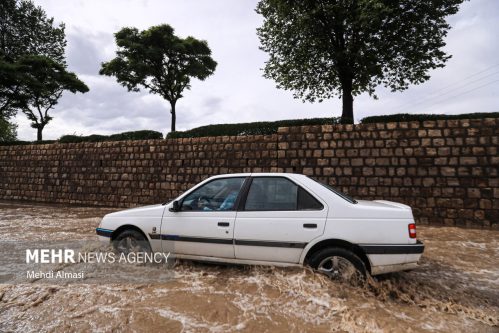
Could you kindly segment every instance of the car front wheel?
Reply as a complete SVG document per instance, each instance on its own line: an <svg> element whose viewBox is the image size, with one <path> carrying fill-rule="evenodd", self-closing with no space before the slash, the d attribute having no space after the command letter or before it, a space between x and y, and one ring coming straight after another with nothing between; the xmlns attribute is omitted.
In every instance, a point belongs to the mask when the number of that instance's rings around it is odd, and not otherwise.
<svg viewBox="0 0 499 333"><path fill-rule="evenodd" d="M120 253L124 253L126 254L134 252L151 252L151 249L148 240L139 232L135 230L125 230L119 234L113 241L113 245L116 250Z"/></svg>
<svg viewBox="0 0 499 333"><path fill-rule="evenodd" d="M336 281L345 282L356 284L365 280L366 274L367 273L365 265L359 257L350 251L342 248L331 247L320 250L312 255L309 261L310 266L331 279Z"/></svg>

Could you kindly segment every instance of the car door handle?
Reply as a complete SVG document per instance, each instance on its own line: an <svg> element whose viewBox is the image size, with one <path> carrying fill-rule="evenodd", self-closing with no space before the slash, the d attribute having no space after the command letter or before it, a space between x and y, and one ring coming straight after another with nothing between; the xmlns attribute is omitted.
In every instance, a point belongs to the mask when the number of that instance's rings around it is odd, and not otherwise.
<svg viewBox="0 0 499 333"><path fill-rule="evenodd" d="M313 228L317 228L317 224L313 224L307 223L302 225L304 226L302 227L311 229Z"/></svg>
<svg viewBox="0 0 499 333"><path fill-rule="evenodd" d="M230 225L230 223L228 222L218 222L218 226L223 227L229 227Z"/></svg>

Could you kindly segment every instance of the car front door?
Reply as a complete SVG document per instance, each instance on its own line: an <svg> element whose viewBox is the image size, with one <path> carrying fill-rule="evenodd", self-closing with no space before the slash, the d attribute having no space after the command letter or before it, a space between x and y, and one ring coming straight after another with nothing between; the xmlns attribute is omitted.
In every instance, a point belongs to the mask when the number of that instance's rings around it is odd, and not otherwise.
<svg viewBox="0 0 499 333"><path fill-rule="evenodd" d="M306 244L323 233L327 216L327 208L325 204L301 186L286 177L252 177L245 202L241 202L240 209L237 214L234 236L235 240L235 255L237 259L241 259L293 263L297 263Z"/></svg>
<svg viewBox="0 0 499 333"><path fill-rule="evenodd" d="M236 215L235 205L246 177L231 177L215 179L203 185L184 197L180 204L180 211L176 212L165 211L162 222L161 235L163 251L171 252L178 254L211 257L234 258L233 234Z"/></svg>

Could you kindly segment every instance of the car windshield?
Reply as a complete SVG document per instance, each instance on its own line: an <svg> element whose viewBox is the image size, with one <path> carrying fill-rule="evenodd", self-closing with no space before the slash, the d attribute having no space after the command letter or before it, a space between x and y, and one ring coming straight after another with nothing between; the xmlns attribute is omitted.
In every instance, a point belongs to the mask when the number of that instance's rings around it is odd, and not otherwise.
<svg viewBox="0 0 499 333"><path fill-rule="evenodd" d="M342 198L347 201L353 204L356 204L357 202L355 199L335 189L329 185L327 184L325 184L314 179L309 177L311 179L323 186L329 190Z"/></svg>

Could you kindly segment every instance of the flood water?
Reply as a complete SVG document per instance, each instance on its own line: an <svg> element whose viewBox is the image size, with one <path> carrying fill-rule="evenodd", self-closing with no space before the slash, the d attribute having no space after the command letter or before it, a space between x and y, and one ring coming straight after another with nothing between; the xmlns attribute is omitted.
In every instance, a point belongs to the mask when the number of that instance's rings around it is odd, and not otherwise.
<svg viewBox="0 0 499 333"><path fill-rule="evenodd" d="M420 268L413 271L390 274L370 280L366 286L358 287L332 282L306 268L280 268L213 265L179 261L173 269L173 279L152 284L120 283L104 284L73 283L65 285L40 283L0 284L0 332L215 332L499 332L499 231L418 226L418 238L425 242L426 247ZM14 241L95 239L95 229L103 215L114 210L103 208L90 208L4 203L0 204L0 245Z"/></svg>

